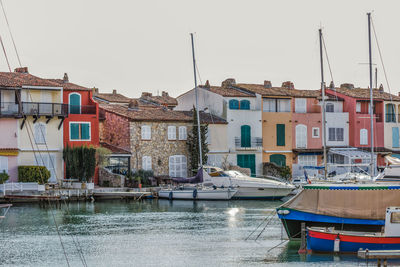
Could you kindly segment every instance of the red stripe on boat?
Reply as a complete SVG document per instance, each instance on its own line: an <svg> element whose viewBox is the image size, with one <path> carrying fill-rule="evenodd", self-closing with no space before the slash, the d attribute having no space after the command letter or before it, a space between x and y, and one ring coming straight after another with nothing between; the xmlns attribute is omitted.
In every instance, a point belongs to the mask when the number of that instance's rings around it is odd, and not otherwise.
<svg viewBox="0 0 400 267"><path fill-rule="evenodd" d="M339 234L340 241L346 242L363 243L385 244L400 244L400 237L383 237L363 236L345 235ZM334 240L337 238L338 234L332 233L325 233L316 231L308 230L308 233L310 237L327 240Z"/></svg>

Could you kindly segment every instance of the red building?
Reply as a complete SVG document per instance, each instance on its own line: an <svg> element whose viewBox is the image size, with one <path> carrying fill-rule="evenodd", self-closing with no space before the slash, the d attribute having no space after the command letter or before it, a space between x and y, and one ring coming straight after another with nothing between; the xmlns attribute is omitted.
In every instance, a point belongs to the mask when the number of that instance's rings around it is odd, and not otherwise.
<svg viewBox="0 0 400 267"><path fill-rule="evenodd" d="M68 105L69 116L65 119L63 125L63 137L64 147L69 146L80 146L84 145L89 146L91 145L96 147L99 146L99 109L98 104L92 98L92 90L88 88L78 85L69 82L68 76L65 72L63 79L51 79L60 84L63 88L63 103ZM96 168L95 179L94 183L98 184L98 172Z"/></svg>

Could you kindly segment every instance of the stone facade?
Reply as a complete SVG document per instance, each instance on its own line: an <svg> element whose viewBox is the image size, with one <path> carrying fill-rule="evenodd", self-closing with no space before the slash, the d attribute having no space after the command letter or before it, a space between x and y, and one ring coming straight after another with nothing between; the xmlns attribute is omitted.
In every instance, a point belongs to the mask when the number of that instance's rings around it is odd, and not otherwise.
<svg viewBox="0 0 400 267"><path fill-rule="evenodd" d="M150 156L152 168L155 176L169 176L169 157L176 155L184 155L187 160L187 170L190 170L189 158L187 144L187 140L179 140L179 126L187 126L187 134L191 132L192 122L156 122L130 121L130 135L131 137L130 142L132 154L131 161L131 165L133 169L142 169L142 156ZM151 140L142 140L141 135L141 127L146 125L151 127ZM168 140L168 126L176 126L176 140Z"/></svg>
<svg viewBox="0 0 400 267"><path fill-rule="evenodd" d="M99 168L99 185L103 187L124 187L125 181L125 177L122 175L112 173L109 171L103 168Z"/></svg>

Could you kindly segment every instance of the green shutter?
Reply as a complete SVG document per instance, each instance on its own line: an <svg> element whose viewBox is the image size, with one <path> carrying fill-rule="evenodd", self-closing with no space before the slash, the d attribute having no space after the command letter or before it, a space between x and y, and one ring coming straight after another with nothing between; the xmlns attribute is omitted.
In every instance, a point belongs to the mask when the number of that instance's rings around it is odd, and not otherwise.
<svg viewBox="0 0 400 267"><path fill-rule="evenodd" d="M89 140L90 138L89 129L90 131L89 126L89 124L85 123L86 124L81 124L81 139L84 140Z"/></svg>
<svg viewBox="0 0 400 267"><path fill-rule="evenodd" d="M251 127L248 125L245 125L241 126L241 147L251 147Z"/></svg>
<svg viewBox="0 0 400 267"><path fill-rule="evenodd" d="M285 124L277 124L276 127L277 142L277 146L285 146Z"/></svg>
<svg viewBox="0 0 400 267"><path fill-rule="evenodd" d="M229 108L232 109L239 109L239 101L235 99L231 99L229 102Z"/></svg>
<svg viewBox="0 0 400 267"><path fill-rule="evenodd" d="M255 164L255 155L253 154L238 154L237 157L237 165L243 168L249 168L251 171L251 176L255 176L256 175Z"/></svg>
<svg viewBox="0 0 400 267"><path fill-rule="evenodd" d="M250 108L250 101L248 100L241 100L240 103L240 109L247 110L251 109Z"/></svg>
<svg viewBox="0 0 400 267"><path fill-rule="evenodd" d="M72 114L78 114L82 113L80 111L81 99L80 95L74 93L69 96L69 113Z"/></svg>
<svg viewBox="0 0 400 267"><path fill-rule="evenodd" d="M274 154L270 156L270 162L273 163L274 163L279 166L286 166L286 156L281 154Z"/></svg>
<svg viewBox="0 0 400 267"><path fill-rule="evenodd" d="M73 140L79 140L79 124L77 123L71 123L70 126L70 132L71 134L70 139Z"/></svg>

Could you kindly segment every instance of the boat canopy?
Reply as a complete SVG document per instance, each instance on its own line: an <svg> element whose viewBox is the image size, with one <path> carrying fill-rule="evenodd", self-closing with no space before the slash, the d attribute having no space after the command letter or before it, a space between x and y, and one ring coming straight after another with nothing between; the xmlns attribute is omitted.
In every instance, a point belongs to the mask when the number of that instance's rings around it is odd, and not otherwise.
<svg viewBox="0 0 400 267"><path fill-rule="evenodd" d="M303 190L293 198L282 205L281 208L286 208L316 214L338 217L352 218L357 219L380 220L385 220L386 207L400 206L400 186L384 186L371 184L359 185L347 185L315 185L305 186Z"/></svg>
<svg viewBox="0 0 400 267"><path fill-rule="evenodd" d="M330 148L329 151L329 153L334 154L341 155L350 159L370 159L371 157L371 156L370 152L368 152L355 148Z"/></svg>
<svg viewBox="0 0 400 267"><path fill-rule="evenodd" d="M187 178L172 178L173 181L179 183L190 183L195 184L204 182L203 181L203 168L200 168L197 173L196 176Z"/></svg>

